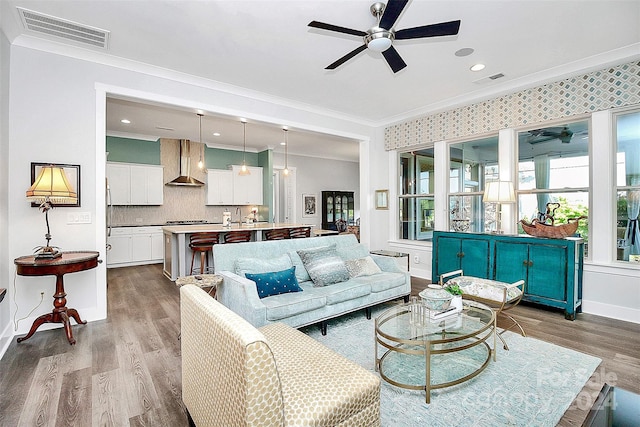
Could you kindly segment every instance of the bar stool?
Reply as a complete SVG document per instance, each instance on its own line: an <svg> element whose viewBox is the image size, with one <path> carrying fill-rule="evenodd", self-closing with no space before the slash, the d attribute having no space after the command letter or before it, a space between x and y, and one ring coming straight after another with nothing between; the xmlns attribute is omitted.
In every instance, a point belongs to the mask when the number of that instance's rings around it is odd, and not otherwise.
<svg viewBox="0 0 640 427"><path fill-rule="evenodd" d="M278 240L289 239L289 234L287 229L273 229L275 230L270 230L265 232L264 235L267 241L268 240Z"/></svg>
<svg viewBox="0 0 640 427"><path fill-rule="evenodd" d="M289 237L293 239L296 238L305 238L310 237L311 231L311 227L295 227L297 228L293 228L289 229Z"/></svg>
<svg viewBox="0 0 640 427"><path fill-rule="evenodd" d="M229 231L224 236L224 243L232 243L249 242L251 238L251 231Z"/></svg>
<svg viewBox="0 0 640 427"><path fill-rule="evenodd" d="M208 263L208 256L211 251L212 253L212 246L219 243L219 233L211 232L205 232L201 233L197 233L191 234L189 246L192 252L192 258L190 271L193 275L194 262L196 253L200 253L200 274L205 274L205 263L207 266L207 270L209 270Z"/></svg>

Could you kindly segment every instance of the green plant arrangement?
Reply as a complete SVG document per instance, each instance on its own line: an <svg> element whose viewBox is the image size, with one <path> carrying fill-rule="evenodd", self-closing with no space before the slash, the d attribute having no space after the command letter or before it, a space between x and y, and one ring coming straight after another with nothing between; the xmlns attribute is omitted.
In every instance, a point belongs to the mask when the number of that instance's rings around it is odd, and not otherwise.
<svg viewBox="0 0 640 427"><path fill-rule="evenodd" d="M463 294L462 290L458 284L453 284L449 285L445 285L445 287L444 287L446 291L453 295L461 295Z"/></svg>

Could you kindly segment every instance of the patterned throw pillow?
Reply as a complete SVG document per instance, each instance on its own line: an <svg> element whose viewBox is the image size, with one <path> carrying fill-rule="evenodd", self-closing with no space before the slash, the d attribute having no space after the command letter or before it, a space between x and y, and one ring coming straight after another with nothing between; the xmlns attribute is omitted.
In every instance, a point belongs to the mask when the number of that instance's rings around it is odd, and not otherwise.
<svg viewBox="0 0 640 427"><path fill-rule="evenodd" d="M298 292L303 291L299 286L298 282L295 275L295 267L292 267L286 270L276 272L260 273L256 274L246 273L246 278L255 282L259 297L264 298L270 296L293 292Z"/></svg>
<svg viewBox="0 0 640 427"><path fill-rule="evenodd" d="M367 256L361 259L349 260L345 261L346 267L351 277L368 276L380 273L382 272L371 256Z"/></svg>
<svg viewBox="0 0 640 427"><path fill-rule="evenodd" d="M344 262L338 255L336 251L336 243L328 246L297 251L315 287L320 287L342 282L349 280L349 273L346 268Z"/></svg>

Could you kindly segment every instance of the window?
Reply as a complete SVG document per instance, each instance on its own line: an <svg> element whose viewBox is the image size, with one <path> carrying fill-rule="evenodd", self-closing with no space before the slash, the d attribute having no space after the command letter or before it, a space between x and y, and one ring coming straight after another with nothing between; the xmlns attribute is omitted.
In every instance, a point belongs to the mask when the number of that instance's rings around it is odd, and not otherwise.
<svg viewBox="0 0 640 427"><path fill-rule="evenodd" d="M556 126L530 130L518 133L518 219L532 220L536 218L542 219L548 208L547 203L558 203L560 208L549 207L556 223L566 223L569 218L576 218L580 216L588 216L589 208L589 127L588 120ZM588 248L588 225L586 220L581 220L577 233L586 241L585 248Z"/></svg>
<svg viewBox="0 0 640 427"><path fill-rule="evenodd" d="M615 115L617 153L615 166L616 176L617 207L616 211L617 221L616 227L617 231L617 260L640 263L640 231L639 227L640 195L640 111Z"/></svg>
<svg viewBox="0 0 640 427"><path fill-rule="evenodd" d="M399 238L411 240L431 240L434 227L435 216L434 201L434 151L432 147L414 152L400 154L400 165L399 230Z"/></svg>
<svg viewBox="0 0 640 427"><path fill-rule="evenodd" d="M490 206L484 206L482 198L485 182L498 179L498 137L493 137L453 144L449 148L450 155L449 178L449 228L454 231L469 231L480 232L489 231L495 228L495 216Z"/></svg>

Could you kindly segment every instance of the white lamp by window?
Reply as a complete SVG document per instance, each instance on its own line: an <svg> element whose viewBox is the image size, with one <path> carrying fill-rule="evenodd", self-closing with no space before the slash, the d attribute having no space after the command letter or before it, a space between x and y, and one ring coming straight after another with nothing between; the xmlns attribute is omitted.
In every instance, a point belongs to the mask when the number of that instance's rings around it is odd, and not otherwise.
<svg viewBox="0 0 640 427"><path fill-rule="evenodd" d="M497 221L497 228L496 233L501 234L503 233L502 226L502 220L501 203L515 203L516 199L513 184L511 181L488 181L486 185L483 197L483 202L492 203L496 203Z"/></svg>
<svg viewBox="0 0 640 427"><path fill-rule="evenodd" d="M54 247L50 246L51 237L48 216L48 211L54 207L54 204L67 201L73 202L77 201L77 194L68 181L63 168L57 166L49 165L43 167L32 185L26 192L27 198L41 203L40 210L45 213L45 217L47 229L45 236L47 242L45 246L37 247L36 259L46 259L55 258L61 256L61 252Z"/></svg>

